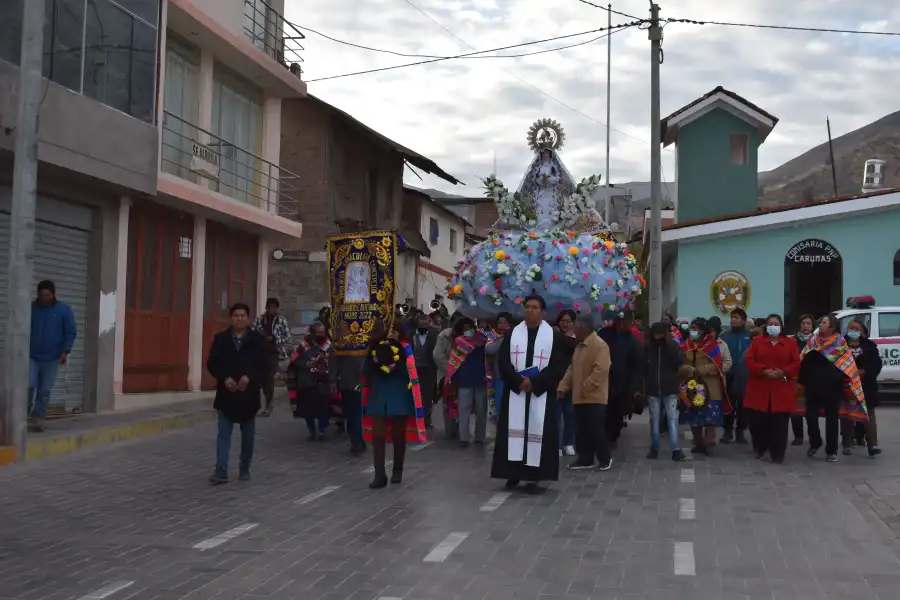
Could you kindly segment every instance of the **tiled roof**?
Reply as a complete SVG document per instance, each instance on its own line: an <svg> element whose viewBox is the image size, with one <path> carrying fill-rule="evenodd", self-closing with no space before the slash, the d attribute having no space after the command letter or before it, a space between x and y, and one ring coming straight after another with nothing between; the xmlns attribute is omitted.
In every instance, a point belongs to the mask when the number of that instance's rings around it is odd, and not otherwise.
<svg viewBox="0 0 900 600"><path fill-rule="evenodd" d="M310 94L308 98L329 108L343 118L350 124L356 126L390 147L412 165L428 173L439 177L453 184L461 184L462 182L441 169L435 162L405 147L381 134L345 112Z"/></svg>
<svg viewBox="0 0 900 600"><path fill-rule="evenodd" d="M810 202L767 208L762 208L752 211L722 216L686 221L663 227L664 230L675 230L700 225L741 219L761 215L788 211L826 204L830 204L896 193L900 191L900 187L851 195L847 195Z"/></svg>
<svg viewBox="0 0 900 600"><path fill-rule="evenodd" d="M685 111L717 94L723 94L742 104L746 107L763 115L772 120L774 125L778 123L778 118L771 114L737 94L728 90L721 86L717 86L716 88L677 110L672 113L660 121L661 132L661 136L664 140L669 121Z"/></svg>

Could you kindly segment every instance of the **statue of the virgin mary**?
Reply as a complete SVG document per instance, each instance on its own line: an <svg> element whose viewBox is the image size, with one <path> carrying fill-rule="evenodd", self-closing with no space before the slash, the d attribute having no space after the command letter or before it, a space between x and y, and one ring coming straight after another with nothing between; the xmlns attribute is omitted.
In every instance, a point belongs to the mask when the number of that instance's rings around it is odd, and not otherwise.
<svg viewBox="0 0 900 600"><path fill-rule="evenodd" d="M594 174L577 184L557 154L564 142L565 134L561 126L551 119L540 119L528 131L528 143L534 156L516 192L511 195L494 174L484 180L487 193L498 207L499 218L488 238L470 249L459 263L448 285L448 297L459 302L458 310L470 317L490 317L504 310L521 316L523 299L533 293L541 294L547 302L551 316L564 308L600 316L631 308L645 283L637 271L637 262L625 244L617 242L595 208L591 197L601 178Z"/></svg>

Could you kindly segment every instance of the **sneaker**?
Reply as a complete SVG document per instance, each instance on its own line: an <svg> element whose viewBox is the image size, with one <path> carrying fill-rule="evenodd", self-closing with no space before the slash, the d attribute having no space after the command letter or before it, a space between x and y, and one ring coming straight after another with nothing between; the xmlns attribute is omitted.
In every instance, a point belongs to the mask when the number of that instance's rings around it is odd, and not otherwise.
<svg viewBox="0 0 900 600"><path fill-rule="evenodd" d="M563 450L563 454L566 456L575 456L576 454L574 446L568 445L566 446L565 446Z"/></svg>
<svg viewBox="0 0 900 600"><path fill-rule="evenodd" d="M812 458L816 455L819 450L819 446L810 446L807 451L807 456L808 458Z"/></svg>
<svg viewBox="0 0 900 600"><path fill-rule="evenodd" d="M213 484L223 484L228 482L228 477L227 472L225 469L217 467L212 475L210 476L209 481Z"/></svg>
<svg viewBox="0 0 900 600"><path fill-rule="evenodd" d="M600 471L606 471L610 470L611 466L612 466L613 460L611 457L606 464L601 464L597 466L597 470Z"/></svg>
<svg viewBox="0 0 900 600"><path fill-rule="evenodd" d="M734 442L734 432L726 430L723 434L719 441L724 444L730 444Z"/></svg>
<svg viewBox="0 0 900 600"><path fill-rule="evenodd" d="M882 450L879 446L875 445L868 449L868 452L870 457L874 457L879 455L882 454Z"/></svg>
<svg viewBox="0 0 900 600"><path fill-rule="evenodd" d="M249 481L251 478L249 468L241 468L239 472L239 477L237 478L241 481Z"/></svg>
<svg viewBox="0 0 900 600"><path fill-rule="evenodd" d="M684 453L681 449L677 449L672 452L672 460L676 462L682 462L686 460L686 457Z"/></svg>
<svg viewBox="0 0 900 600"><path fill-rule="evenodd" d="M846 448L843 448L842 452L844 456L851 456L852 454L852 448L848 447L844 447Z"/></svg>
<svg viewBox="0 0 900 600"><path fill-rule="evenodd" d="M804 441L803 438L795 438L791 443L792 446L800 446L804 445Z"/></svg>
<svg viewBox="0 0 900 600"><path fill-rule="evenodd" d="M659 455L659 451L656 449L651 449L647 455L646 459L657 459Z"/></svg>
<svg viewBox="0 0 900 600"><path fill-rule="evenodd" d="M594 463L583 463L579 461L575 461L567 465L566 469L571 471L588 470L594 467Z"/></svg>
<svg viewBox="0 0 900 600"><path fill-rule="evenodd" d="M838 458L836 454L828 454L826 458L827 462L833 463L837 462Z"/></svg>

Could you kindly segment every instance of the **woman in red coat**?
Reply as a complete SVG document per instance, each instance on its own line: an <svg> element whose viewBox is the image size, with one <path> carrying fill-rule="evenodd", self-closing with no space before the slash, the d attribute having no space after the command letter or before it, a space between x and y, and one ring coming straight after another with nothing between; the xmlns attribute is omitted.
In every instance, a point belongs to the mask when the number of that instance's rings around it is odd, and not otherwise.
<svg viewBox="0 0 900 600"><path fill-rule="evenodd" d="M754 339L745 355L749 376L744 402L756 457L761 459L768 451L773 462L780 464L784 460L791 414L795 410L796 396L795 380L800 368L800 359L796 342L785 335L781 316L772 314L767 318L765 334Z"/></svg>

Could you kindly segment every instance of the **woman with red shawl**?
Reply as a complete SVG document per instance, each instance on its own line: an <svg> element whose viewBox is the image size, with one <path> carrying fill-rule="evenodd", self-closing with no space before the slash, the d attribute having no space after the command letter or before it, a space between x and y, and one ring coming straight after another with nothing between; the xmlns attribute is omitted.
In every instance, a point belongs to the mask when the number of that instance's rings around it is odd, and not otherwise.
<svg viewBox="0 0 900 600"><path fill-rule="evenodd" d="M679 422L690 425L693 436L693 446L691 452L709 455L716 439L716 427L723 425L723 415L732 412L725 391L725 373L731 370L732 362L726 343L718 339L704 318L696 318L691 323L688 336L682 347L685 355L685 361L678 373L682 390L682 412Z"/></svg>
<svg viewBox="0 0 900 600"><path fill-rule="evenodd" d="M388 431L394 448L391 484L401 484L407 443L426 443L424 413L413 349L407 340L403 331L392 331L386 336L384 324L378 323L372 333L363 370L362 394L364 439L372 444L373 450L375 476L369 487L373 489L385 488L388 483L385 460Z"/></svg>
<svg viewBox="0 0 900 600"><path fill-rule="evenodd" d="M325 433L332 414L331 397L328 390L328 363L331 346L324 325L319 322L315 322L294 353L287 370L288 375L287 386L289 398L295 418L304 418L310 433L309 441L324 441Z"/></svg>

